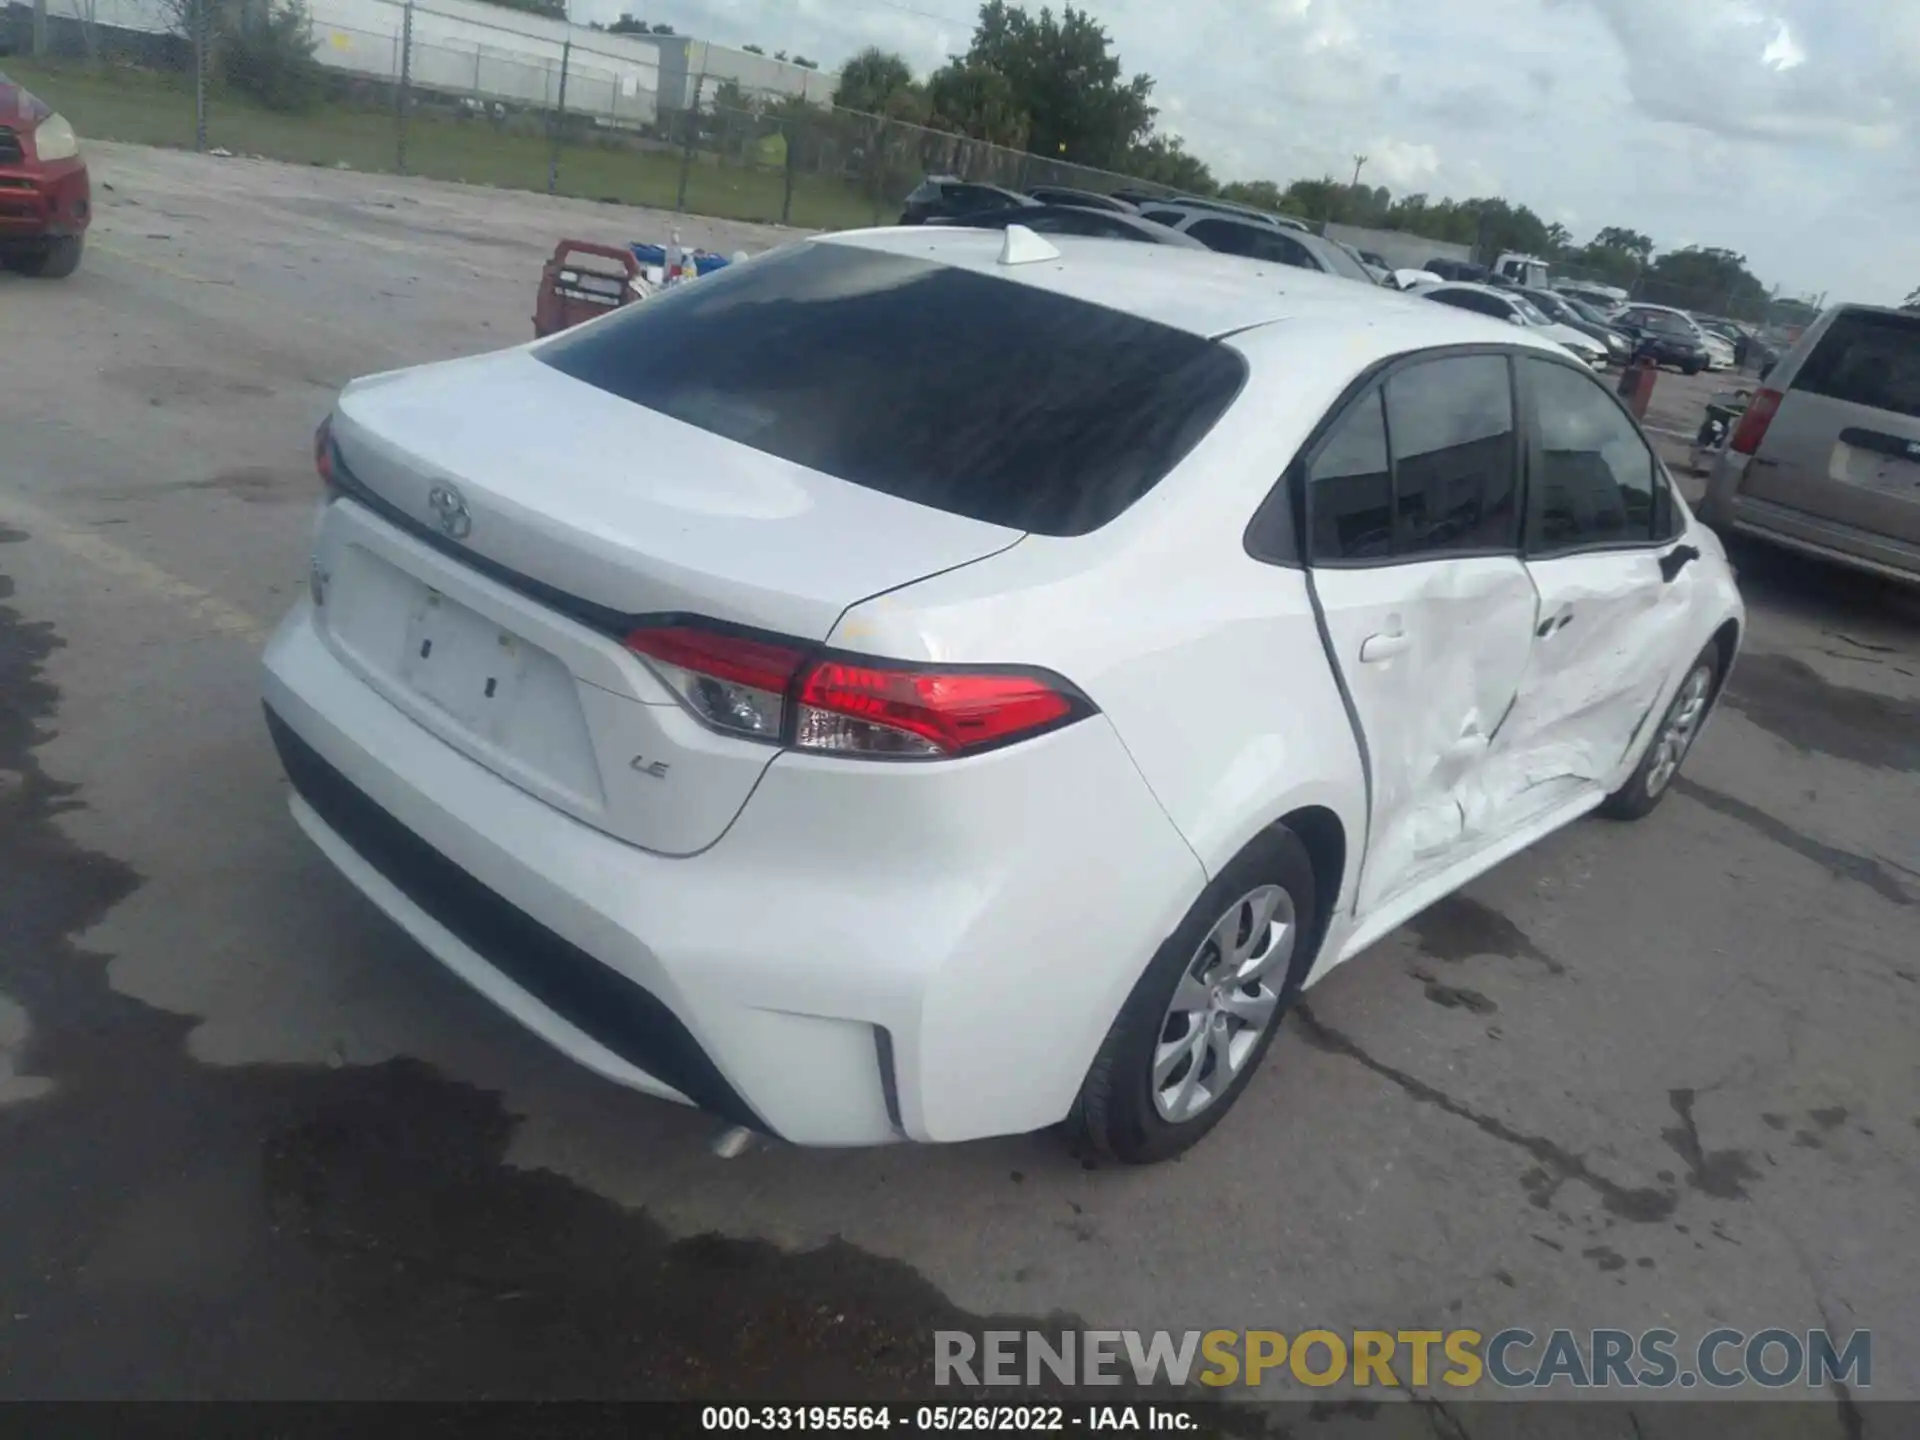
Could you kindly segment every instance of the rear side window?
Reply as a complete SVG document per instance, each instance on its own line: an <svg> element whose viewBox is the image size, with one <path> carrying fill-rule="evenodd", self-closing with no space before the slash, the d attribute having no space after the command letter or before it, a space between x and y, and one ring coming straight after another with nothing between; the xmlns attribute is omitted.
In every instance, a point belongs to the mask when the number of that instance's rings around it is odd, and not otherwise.
<svg viewBox="0 0 1920 1440"><path fill-rule="evenodd" d="M1245 364L1235 351L1201 337L1028 285L912 258L827 242L803 242L676 288L537 349L540 360L586 384L754 449L884 493L977 520L1058 537L1089 533L1124 511L1178 463L1229 407L1244 381Z"/></svg>
<svg viewBox="0 0 1920 1440"><path fill-rule="evenodd" d="M1261 258L1257 243L1259 237L1252 227L1221 219L1212 218L1199 221L1190 226L1187 233L1214 251L1251 258Z"/></svg>
<svg viewBox="0 0 1920 1440"><path fill-rule="evenodd" d="M1893 316L1861 311L1844 311L1836 317L1792 381L1792 389L1920 419L1920 317Z"/></svg>
<svg viewBox="0 0 1920 1440"><path fill-rule="evenodd" d="M1401 370L1351 404L1325 436L1306 469L1312 555L1317 562L1369 562L1422 559L1446 554L1512 550L1518 544L1518 454L1508 362L1502 355L1472 355L1422 361Z"/></svg>
<svg viewBox="0 0 1920 1440"><path fill-rule="evenodd" d="M1350 406L1326 437L1307 470L1314 559L1360 560L1383 559L1392 555L1392 481L1380 391L1376 388Z"/></svg>
<svg viewBox="0 0 1920 1440"><path fill-rule="evenodd" d="M1663 495L1653 455L1634 423L1595 381L1565 365L1529 359L1523 362L1537 423L1540 451L1538 470L1531 487L1529 549L1555 551L1589 546L1652 542L1665 537L1674 523L1670 503Z"/></svg>
<svg viewBox="0 0 1920 1440"><path fill-rule="evenodd" d="M1151 209L1142 211L1143 218L1171 227L1176 227L1187 219L1187 215L1180 211L1164 209Z"/></svg>

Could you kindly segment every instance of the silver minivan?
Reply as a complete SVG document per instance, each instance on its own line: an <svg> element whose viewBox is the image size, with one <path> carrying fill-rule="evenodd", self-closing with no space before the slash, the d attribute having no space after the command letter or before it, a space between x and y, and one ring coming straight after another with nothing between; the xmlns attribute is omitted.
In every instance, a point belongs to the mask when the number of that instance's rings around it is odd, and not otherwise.
<svg viewBox="0 0 1920 1440"><path fill-rule="evenodd" d="M1920 583L1920 314L1863 305L1841 305L1822 314L1769 372L1713 469L1699 515L1713 526L1891 578Z"/></svg>

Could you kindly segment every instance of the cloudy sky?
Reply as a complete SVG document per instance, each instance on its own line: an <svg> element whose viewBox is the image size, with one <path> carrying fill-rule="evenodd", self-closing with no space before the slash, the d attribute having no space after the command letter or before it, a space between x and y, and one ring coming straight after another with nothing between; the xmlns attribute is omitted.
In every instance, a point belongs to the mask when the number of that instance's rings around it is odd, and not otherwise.
<svg viewBox="0 0 1920 1440"><path fill-rule="evenodd" d="M1354 154L1367 153L1366 181L1435 196L1501 193L1567 225L1580 240L1611 223L1649 232L1665 249L1692 243L1740 250L1761 279L1793 292L1898 304L1920 277L1920 0L1084 0L1112 36L1126 68L1156 76L1161 128L1180 133L1223 179L1352 175ZM801 52L832 66L866 43L898 50L923 74L967 47L974 9L968 0L643 0L636 13L708 40ZM575 18L613 18L633 0L575 0Z"/></svg>

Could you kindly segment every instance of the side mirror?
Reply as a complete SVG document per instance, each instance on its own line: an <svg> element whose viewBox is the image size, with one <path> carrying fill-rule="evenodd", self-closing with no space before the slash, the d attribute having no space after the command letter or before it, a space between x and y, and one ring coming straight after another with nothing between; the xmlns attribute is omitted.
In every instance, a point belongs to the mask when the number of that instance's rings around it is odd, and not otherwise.
<svg viewBox="0 0 1920 1440"><path fill-rule="evenodd" d="M1527 323L1523 317L1517 313L1509 312L1508 316L1508 320L1511 324L1524 327Z"/></svg>

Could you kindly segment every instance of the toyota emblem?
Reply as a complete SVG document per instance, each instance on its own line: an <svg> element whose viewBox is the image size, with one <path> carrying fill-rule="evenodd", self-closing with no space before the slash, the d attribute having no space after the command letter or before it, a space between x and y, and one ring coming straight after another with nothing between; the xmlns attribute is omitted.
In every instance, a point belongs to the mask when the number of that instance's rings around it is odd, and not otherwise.
<svg viewBox="0 0 1920 1440"><path fill-rule="evenodd" d="M452 486L436 485L429 491L428 506L433 512L440 530L449 537L458 540L466 538L472 529L471 515L463 498Z"/></svg>

